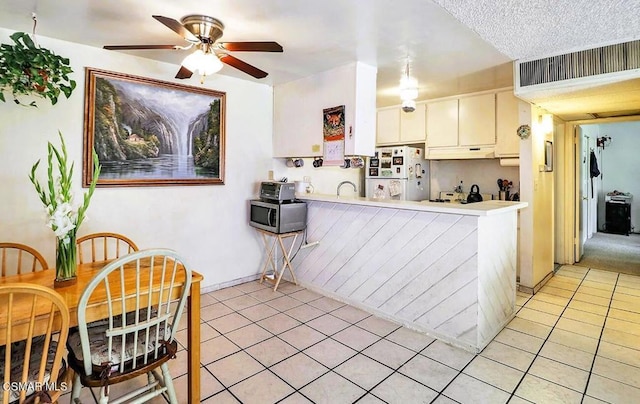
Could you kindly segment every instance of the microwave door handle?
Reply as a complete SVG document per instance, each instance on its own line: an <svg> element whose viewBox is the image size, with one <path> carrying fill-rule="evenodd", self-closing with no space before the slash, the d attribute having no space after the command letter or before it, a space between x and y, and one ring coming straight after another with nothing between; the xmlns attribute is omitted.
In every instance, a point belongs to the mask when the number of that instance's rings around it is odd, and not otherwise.
<svg viewBox="0 0 640 404"><path fill-rule="evenodd" d="M274 225L272 222L272 216L274 216L275 210L273 208L269 208L268 215L268 225L271 227L275 226Z"/></svg>

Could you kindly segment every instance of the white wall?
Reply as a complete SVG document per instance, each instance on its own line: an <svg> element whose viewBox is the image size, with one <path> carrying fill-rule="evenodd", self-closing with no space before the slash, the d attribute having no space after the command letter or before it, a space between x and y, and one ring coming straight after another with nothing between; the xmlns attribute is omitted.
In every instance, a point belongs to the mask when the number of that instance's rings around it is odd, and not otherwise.
<svg viewBox="0 0 640 404"><path fill-rule="evenodd" d="M313 158L303 158L304 164L302 167L288 167L286 164L287 159L274 159L274 179L279 180L283 177L287 177L289 182L302 181L305 176L309 176L314 189L313 193L322 194L335 195L336 193L338 184L343 181L350 181L357 185L357 190L355 193L350 185L344 185L341 189L341 196L364 196L364 169L350 168L343 169L337 166L331 166L313 167ZM264 179L268 179L265 175Z"/></svg>
<svg viewBox="0 0 640 404"><path fill-rule="evenodd" d="M531 131L531 137L520 142L520 162L521 200L529 203L528 207L520 211L520 284L525 287L533 289L554 269L554 219L555 215L554 196L554 172L540 171L540 167L545 165L545 143L548 139L556 144L555 131L562 131L562 125L554 126L552 117L539 108L532 108ZM558 162L557 153L554 153L554 166Z"/></svg>
<svg viewBox="0 0 640 404"><path fill-rule="evenodd" d="M513 182L513 186L510 191L511 194L519 191L519 167L504 167L499 165L499 159L473 159L469 160L432 160L430 164L431 176L430 198L437 198L440 191L453 191L456 186L463 180L463 191L468 193L473 184L478 184L481 193L489 193L494 195L494 199L498 199L499 189L497 185L497 179L507 179Z"/></svg>
<svg viewBox="0 0 640 404"><path fill-rule="evenodd" d="M626 122L592 125L583 125L583 132L591 133L594 138L605 136L611 137L611 142L603 148L597 148L598 163L601 174L599 179L600 191L598 197L598 230L602 231L605 220L605 204L604 195L615 190L622 192L630 192L633 196L631 210L631 225L635 228L633 232L640 232L640 184L637 174L640 170L640 159L637 154L640 147L640 121L632 122Z"/></svg>
<svg viewBox="0 0 640 404"><path fill-rule="evenodd" d="M376 130L376 111L375 100L377 68L357 61L274 87L274 133L273 137L274 155L278 157L311 157L323 155L323 109L343 105L345 110L344 121L345 125L344 156L357 155L370 156L374 154ZM330 164L325 155L325 164Z"/></svg>
<svg viewBox="0 0 640 404"><path fill-rule="evenodd" d="M204 86L226 92L226 162L225 185L112 188L97 188L88 211L88 218L79 231L80 235L102 230L122 233L133 239L141 248L168 247L176 250L184 256L193 268L204 275L203 287L221 284L258 273L263 254L261 242L248 223L248 202L257 192L257 185L272 167L272 87L265 85L218 75L206 79ZM61 97L57 105L51 106L47 100L38 99L38 108L19 107L11 101L11 95L4 92L9 101L0 105L0 240L25 243L39 250L51 265L55 264L55 240L53 232L45 226L44 210L27 176L33 163L39 159L46 163L47 141L58 144L57 133L59 129L64 135L70 157L75 163L74 181L77 192L81 192L81 176L83 135L84 67L87 66L200 87L199 78L183 81L172 79L179 67L123 54L38 36L39 43L58 54L70 58L77 87L70 99ZM0 42L9 44L11 31L0 28Z"/></svg>

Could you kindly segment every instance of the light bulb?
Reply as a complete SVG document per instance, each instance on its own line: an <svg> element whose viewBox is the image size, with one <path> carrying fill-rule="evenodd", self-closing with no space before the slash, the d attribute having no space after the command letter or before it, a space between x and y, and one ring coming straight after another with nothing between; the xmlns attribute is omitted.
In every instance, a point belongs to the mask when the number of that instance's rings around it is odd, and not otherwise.
<svg viewBox="0 0 640 404"><path fill-rule="evenodd" d="M203 55L201 61L200 74L205 75L210 75L215 73L219 71L223 66L223 65L219 58L213 53L207 53Z"/></svg>
<svg viewBox="0 0 640 404"><path fill-rule="evenodd" d="M199 49L189 55L183 60L182 65L183 66L192 72L205 76L210 75L219 71L223 65L217 56L212 52L205 53L200 49Z"/></svg>
<svg viewBox="0 0 640 404"><path fill-rule="evenodd" d="M182 65L183 66L188 69L192 72L195 72L201 64L200 60L204 54L202 50L199 49L194 52L190 54L183 60Z"/></svg>
<svg viewBox="0 0 640 404"><path fill-rule="evenodd" d="M405 88L400 90L400 96L401 100L405 101L408 100L415 100L418 96L418 89L414 87L412 88Z"/></svg>
<svg viewBox="0 0 640 404"><path fill-rule="evenodd" d="M418 85L416 79L408 76L403 76L400 81L400 97L402 101L409 100L415 100L418 96Z"/></svg>

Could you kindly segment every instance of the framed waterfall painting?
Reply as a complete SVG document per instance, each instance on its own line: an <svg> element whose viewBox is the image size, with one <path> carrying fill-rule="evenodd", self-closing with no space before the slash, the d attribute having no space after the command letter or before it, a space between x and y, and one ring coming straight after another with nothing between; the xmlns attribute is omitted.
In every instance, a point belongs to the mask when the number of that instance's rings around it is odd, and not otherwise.
<svg viewBox="0 0 640 404"><path fill-rule="evenodd" d="M87 187L91 182L93 174L92 159L92 150L96 151L102 167L96 186L154 186L224 184L225 150L225 92L101 70L87 67L85 71L85 102L83 164L83 186Z"/></svg>

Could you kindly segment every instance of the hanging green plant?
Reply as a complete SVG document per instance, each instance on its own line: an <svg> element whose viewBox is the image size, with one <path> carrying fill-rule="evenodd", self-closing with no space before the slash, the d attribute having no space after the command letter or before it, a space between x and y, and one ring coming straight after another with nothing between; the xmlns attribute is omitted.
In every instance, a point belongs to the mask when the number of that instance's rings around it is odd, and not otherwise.
<svg viewBox="0 0 640 404"><path fill-rule="evenodd" d="M9 36L15 44L0 44L0 101L6 102L3 91L10 90L16 104L24 105L37 106L35 100L26 105L17 98L21 96L33 95L49 99L54 106L57 102L61 92L68 98L76 86L76 82L68 77L73 71L69 65L69 59L57 55L47 49L36 45L29 35L23 32L17 32Z"/></svg>

